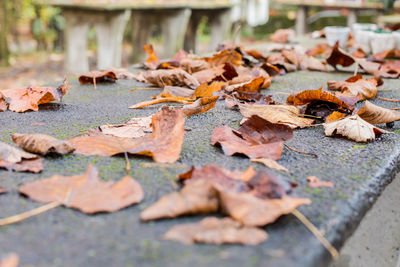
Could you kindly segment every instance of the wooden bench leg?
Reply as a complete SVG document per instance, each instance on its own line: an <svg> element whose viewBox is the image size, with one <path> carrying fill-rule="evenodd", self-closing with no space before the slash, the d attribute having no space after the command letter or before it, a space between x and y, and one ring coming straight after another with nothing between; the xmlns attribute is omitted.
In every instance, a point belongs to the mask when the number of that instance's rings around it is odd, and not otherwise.
<svg viewBox="0 0 400 267"><path fill-rule="evenodd" d="M297 35L303 35L307 33L307 21L308 7L304 6L299 6L297 11L296 20L296 31Z"/></svg>
<svg viewBox="0 0 400 267"><path fill-rule="evenodd" d="M204 12L200 11L192 10L192 12L186 31L184 45L184 50L187 51L193 51L195 54L197 51L197 31L199 24L201 20L204 16Z"/></svg>
<svg viewBox="0 0 400 267"><path fill-rule="evenodd" d="M349 13L347 20L347 26L350 27L355 23L357 23L357 11L355 9L351 9L350 8Z"/></svg>
<svg viewBox="0 0 400 267"><path fill-rule="evenodd" d="M84 73L89 71L89 64L87 54L87 37L90 24L90 21L86 19L86 15L82 12L77 12L74 10L66 9L62 11L66 21L65 36L65 47L66 51L65 58L65 67L67 72L72 73Z"/></svg>
<svg viewBox="0 0 400 267"><path fill-rule="evenodd" d="M137 11L133 11L132 16L131 24L132 30L131 34L132 46L133 49L131 58L131 62L136 63L142 62L146 59L146 55L143 51L143 46L149 42L151 36L151 32L154 22L154 14L151 12Z"/></svg>
<svg viewBox="0 0 400 267"><path fill-rule="evenodd" d="M98 48L97 63L98 69L105 69L111 67L120 67L122 58L122 48L123 36L126 25L129 19L131 14L130 9L125 11L115 12L106 12L102 13L103 18L98 20L100 22L95 23L95 27L97 35L98 44Z"/></svg>
<svg viewBox="0 0 400 267"><path fill-rule="evenodd" d="M161 19L161 26L163 37L163 58L171 58L178 50L183 48L185 34L191 13L191 9L182 9L180 10L166 12Z"/></svg>
<svg viewBox="0 0 400 267"><path fill-rule="evenodd" d="M212 17L210 16L209 18L211 30L211 39L210 48L209 46L210 51L214 51L217 47L220 44L228 38L231 30L232 25L231 16L231 9L225 9L214 13Z"/></svg>

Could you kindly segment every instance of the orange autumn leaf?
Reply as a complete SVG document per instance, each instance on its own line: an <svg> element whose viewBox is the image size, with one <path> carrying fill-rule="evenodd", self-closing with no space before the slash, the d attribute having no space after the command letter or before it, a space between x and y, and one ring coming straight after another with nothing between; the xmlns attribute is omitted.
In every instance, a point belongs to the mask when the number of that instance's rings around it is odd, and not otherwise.
<svg viewBox="0 0 400 267"><path fill-rule="evenodd" d="M143 47L144 50L148 56L148 58L145 63L146 66L150 69L156 69L159 63L159 59L154 50L153 46L150 44L145 44Z"/></svg>
<svg viewBox="0 0 400 267"><path fill-rule="evenodd" d="M183 113L187 116L190 117L190 116L203 113L215 107L217 100L218 102L219 96L211 96L209 97L204 97L200 98L193 103L194 104L185 105L182 109Z"/></svg>
<svg viewBox="0 0 400 267"><path fill-rule="evenodd" d="M207 62L213 67L219 66L228 63L234 65L239 66L243 64L242 59L242 57L240 53L232 49L226 49L217 53L210 57L203 59Z"/></svg>
<svg viewBox="0 0 400 267"><path fill-rule="evenodd" d="M1 90L0 92L3 96L5 101L8 105L8 109L15 112L23 112L31 110L34 111L39 111L39 105L51 102L55 100L62 101L62 97L67 93L70 87L65 79L64 84L57 88L49 87L32 87L15 89ZM0 103L3 107L4 102L0 100Z"/></svg>
<svg viewBox="0 0 400 267"><path fill-rule="evenodd" d="M325 121L327 123L337 121L345 117L346 115L346 114L339 112L335 111L327 117Z"/></svg>
<svg viewBox="0 0 400 267"><path fill-rule="evenodd" d="M243 83L242 83L231 85L225 87L224 90L228 92L238 91L247 92L259 92L262 88L263 85L265 81L265 78L263 77L259 77Z"/></svg>
<svg viewBox="0 0 400 267"><path fill-rule="evenodd" d="M221 91L226 84L225 82L212 82L209 86L207 83L203 83L198 87L196 88L195 92L195 96L198 97L209 97L213 96L213 93Z"/></svg>
<svg viewBox="0 0 400 267"><path fill-rule="evenodd" d="M110 182L102 182L95 166L89 165L87 169L86 173L69 177L57 175L47 179L40 180L25 184L19 188L20 194L26 195L31 199L42 203L58 202L67 207L74 208L88 214L92 214L102 212L114 212L142 201L144 194L140 184L130 177L126 176L116 183Z"/></svg>
<svg viewBox="0 0 400 267"><path fill-rule="evenodd" d="M158 98L151 100L141 102L129 107L129 109L137 109L161 103L170 102L174 102L186 104L190 104L194 103L191 100L191 99L183 97L167 97L163 98Z"/></svg>
<svg viewBox="0 0 400 267"><path fill-rule="evenodd" d="M331 182L328 182L320 180L318 177L314 176L309 176L307 177L308 185L311 188L315 188L326 187L333 188L334 186L335 185Z"/></svg>

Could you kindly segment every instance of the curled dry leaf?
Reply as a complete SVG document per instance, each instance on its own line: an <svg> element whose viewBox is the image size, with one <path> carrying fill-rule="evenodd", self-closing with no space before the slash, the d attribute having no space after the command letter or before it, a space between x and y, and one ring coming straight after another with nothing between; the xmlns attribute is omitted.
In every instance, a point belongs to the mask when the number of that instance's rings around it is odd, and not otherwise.
<svg viewBox="0 0 400 267"><path fill-rule="evenodd" d="M230 218L224 218L208 217L197 223L185 224L175 226L166 233L164 237L165 239L178 241L185 244L201 243L221 245L222 244L232 244L253 245L257 245L267 240L268 236L264 230L254 227L244 226Z"/></svg>
<svg viewBox="0 0 400 267"><path fill-rule="evenodd" d="M0 168L20 172L27 172L38 173L43 170L43 161L36 155L20 150L0 141Z"/></svg>
<svg viewBox="0 0 400 267"><path fill-rule="evenodd" d="M114 212L142 201L144 194L142 189L139 183L129 176L124 177L119 181L115 183L111 182L101 182L97 169L93 166L89 165L85 174L66 177L64 176L56 175L50 178L28 183L20 187L19 192L33 200L45 203L58 202L67 207L74 208L88 214L92 214L102 212Z"/></svg>
<svg viewBox="0 0 400 267"><path fill-rule="evenodd" d="M269 38L272 42L281 43L288 43L295 35L295 31L291 29L279 29L273 33Z"/></svg>
<svg viewBox="0 0 400 267"><path fill-rule="evenodd" d="M99 127L101 132L106 135L110 135L123 138L133 138L131 139L142 137L151 132L152 130L151 126L152 116L147 117L133 118L127 122L123 124L117 125L104 125Z"/></svg>
<svg viewBox="0 0 400 267"><path fill-rule="evenodd" d="M251 162L255 162L264 164L266 167L277 170L282 171L284 171L290 173L290 171L286 168L274 160L267 158L262 158L258 159L251 159Z"/></svg>
<svg viewBox="0 0 400 267"><path fill-rule="evenodd" d="M337 121L345 117L346 115L346 114L339 112L335 111L327 117L325 121L327 123Z"/></svg>
<svg viewBox="0 0 400 267"><path fill-rule="evenodd" d="M159 87L170 86L186 86L190 88L197 88L200 84L198 80L193 76L185 71L181 69L173 69L165 70L153 70L142 73L145 81Z"/></svg>
<svg viewBox="0 0 400 267"><path fill-rule="evenodd" d="M275 160L279 159L281 155L283 147L283 141L291 139L294 136L291 128L282 124L275 124L263 119L256 115L251 117L236 131L226 126L215 128L212 137L212 145L220 145L224 153L229 156L236 154L243 154L252 159L255 158L269 158Z"/></svg>
<svg viewBox="0 0 400 267"><path fill-rule="evenodd" d="M147 221L165 218L173 218L181 215L196 214L204 214L217 212L219 207L218 194L217 190L213 186L211 182L204 179L200 179L184 186L180 192L173 192L163 197L154 204L142 212L140 216L141 220Z"/></svg>
<svg viewBox="0 0 400 267"><path fill-rule="evenodd" d="M327 136L334 136L338 135L341 136L346 137L357 142L367 142L373 140L382 135L389 132L379 128L375 127L362 119L357 115L352 115L354 116L347 117L341 120L334 122L324 124L325 134Z"/></svg>
<svg viewBox="0 0 400 267"><path fill-rule="evenodd" d="M39 111L39 105L51 102L55 100L62 101L62 97L67 93L70 87L65 79L63 84L57 88L49 87L32 87L15 89L1 90L0 92L3 96L8 105L8 109L15 112L23 112L31 110L34 111ZM0 104L2 102L0 99Z"/></svg>
<svg viewBox="0 0 400 267"><path fill-rule="evenodd" d="M213 96L213 92L214 93L221 91L226 84L225 82L212 82L209 86L207 83L203 83L198 87L196 88L195 92L195 96L198 97L209 97Z"/></svg>
<svg viewBox="0 0 400 267"><path fill-rule="evenodd" d="M165 163L172 163L179 159L184 136L184 127L185 119L182 110L165 107L152 116L152 132L142 137L134 139L116 137L107 135L97 134L93 136L82 136L69 139L75 149L74 154L107 156L111 156L126 152L132 154L151 156L155 161Z"/></svg>
<svg viewBox="0 0 400 267"><path fill-rule="evenodd" d="M238 66L241 66L243 63L241 54L233 49L224 49L219 52L214 54L213 56L208 58L204 58L205 61L209 63L212 67L219 66L223 65L227 63Z"/></svg>
<svg viewBox="0 0 400 267"><path fill-rule="evenodd" d="M70 142L57 139L51 136L46 135L42 134L21 134L15 133L17 134L12 134L12 138L15 144L16 144L25 151L33 153L42 155L46 155L50 153L55 153L59 154L64 155L74 152L74 147Z"/></svg>
<svg viewBox="0 0 400 267"><path fill-rule="evenodd" d="M143 47L143 49L148 56L148 58L144 64L144 65L150 69L156 69L159 64L159 59L154 50L153 46L150 44L145 44Z"/></svg>
<svg viewBox="0 0 400 267"><path fill-rule="evenodd" d="M243 83L226 86L224 89L228 92L238 91L247 92L260 92L264 83L265 79L264 77L259 77Z"/></svg>
<svg viewBox="0 0 400 267"><path fill-rule="evenodd" d="M366 100L364 105L357 113L358 116L367 122L371 124L375 124L388 123L400 120L400 113L394 110L387 109L379 106L375 105L368 101L367 102Z"/></svg>
<svg viewBox="0 0 400 267"><path fill-rule="evenodd" d="M165 97L163 98L170 97L179 97L185 99L189 100L188 101L197 99L196 98L195 93L192 89L185 88L183 87L171 86L165 86L163 90L157 97Z"/></svg>
<svg viewBox="0 0 400 267"><path fill-rule="evenodd" d="M189 73L193 74L194 73L205 70L210 69L210 64L203 60L197 59L185 58L180 61L180 66L181 68Z"/></svg>
<svg viewBox="0 0 400 267"><path fill-rule="evenodd" d="M0 267L18 267L19 263L19 256L17 254L13 253L7 256L3 259L0 262Z"/></svg>
<svg viewBox="0 0 400 267"><path fill-rule="evenodd" d="M311 188L327 187L332 188L334 187L334 184L332 182L328 182L320 180L318 177L314 176L309 176L307 177L308 185Z"/></svg>
<svg viewBox="0 0 400 267"><path fill-rule="evenodd" d="M298 108L294 106L282 105L253 105L245 104L240 106L240 111L243 116L247 118L252 117L250 116L256 115L260 117L273 123L279 123L284 124L292 128L303 128L308 127L314 124L314 120L300 117L300 113Z"/></svg>
<svg viewBox="0 0 400 267"><path fill-rule="evenodd" d="M328 90L339 90L343 93L353 96L361 95L361 100L366 99L371 99L376 97L378 90L377 86L381 85L384 82L378 78L374 78L363 80L361 75L357 75L350 78L343 82L341 81L328 81Z"/></svg>
<svg viewBox="0 0 400 267"><path fill-rule="evenodd" d="M283 196L285 197L274 199L261 199L250 193L240 193L225 191L220 191L219 195L221 203L221 208L223 213L228 215L245 226L262 226L274 222L281 216L290 213L298 207L305 204L307 205L311 204L311 200L306 198L298 198Z"/></svg>
<svg viewBox="0 0 400 267"><path fill-rule="evenodd" d="M183 113L187 116L190 117L190 116L203 113L215 107L217 100L218 102L219 96L212 96L210 97L204 97L200 98L193 103L194 104L185 105L182 109Z"/></svg>
<svg viewBox="0 0 400 267"><path fill-rule="evenodd" d="M89 84L93 84L95 85L101 83L113 83L117 81L118 80L117 76L114 72L106 70L107 71L94 70L80 76L79 79L80 84L86 85Z"/></svg>
<svg viewBox="0 0 400 267"><path fill-rule="evenodd" d="M331 53L329 57L326 61L327 61L327 63L336 68L337 65L342 65L340 66L346 67L350 66L355 63L355 62L354 58L342 50L339 46L338 41L333 48Z"/></svg>

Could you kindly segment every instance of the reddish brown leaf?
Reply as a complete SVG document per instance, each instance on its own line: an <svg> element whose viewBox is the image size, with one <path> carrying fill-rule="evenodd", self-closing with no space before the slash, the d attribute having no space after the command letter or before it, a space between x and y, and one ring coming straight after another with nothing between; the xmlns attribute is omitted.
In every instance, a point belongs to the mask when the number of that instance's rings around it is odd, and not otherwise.
<svg viewBox="0 0 400 267"><path fill-rule="evenodd" d="M210 97L204 97L200 98L193 103L194 104L185 105L182 109L183 113L187 116L190 117L190 116L203 113L215 107L217 100L218 102L219 96L212 96Z"/></svg>
<svg viewBox="0 0 400 267"><path fill-rule="evenodd" d="M276 32L271 35L270 35L269 39L274 42L279 43L286 43L295 36L295 34L294 30L290 29L278 29Z"/></svg>
<svg viewBox="0 0 400 267"><path fill-rule="evenodd" d="M84 84L85 85L89 84L93 84L95 85L101 83L107 83L107 82L111 83L115 83L118 79L115 73L111 71L105 71L95 70L90 72L89 72L80 76L79 79L80 84Z"/></svg>
<svg viewBox="0 0 400 267"><path fill-rule="evenodd" d="M253 49L249 49L251 50L245 50L245 53L249 55L258 60L260 60L265 61L267 57L263 55L260 51Z"/></svg>
<svg viewBox="0 0 400 267"><path fill-rule="evenodd" d="M192 74L201 84L206 83L212 82L214 80L218 77L223 76L224 71L225 73L224 66L225 65L223 65L215 67L206 69L196 72Z"/></svg>
<svg viewBox="0 0 400 267"><path fill-rule="evenodd" d="M336 68L337 65L340 65L344 67L347 67L355 63L355 60L349 55L341 49L340 50L339 45L340 44L336 43L332 50L332 52L327 60L326 59L327 63Z"/></svg>
<svg viewBox="0 0 400 267"><path fill-rule="evenodd" d="M320 180L318 177L314 176L309 176L307 177L308 185L311 188L315 188L326 187L333 188L334 186L335 185L331 182L328 182Z"/></svg>
<svg viewBox="0 0 400 267"><path fill-rule="evenodd" d="M196 78L182 69L170 69L168 70L154 70L148 71L143 73L143 77L147 82L159 87L170 86L186 86L190 88L192 87L197 88L200 84Z"/></svg>
<svg viewBox="0 0 400 267"><path fill-rule="evenodd" d="M318 44L313 48L308 50L306 53L309 56L315 56L320 55L324 57L326 56L327 58L332 52L332 47L329 45L325 43L321 43L323 44Z"/></svg>
<svg viewBox="0 0 400 267"><path fill-rule="evenodd" d="M8 104L9 110L16 112L23 112L31 110L34 111L39 111L39 105L42 104L48 103L55 100L62 101L62 97L67 93L70 87L65 79L63 86L62 85L57 88L49 87L33 87L14 89L4 90L0 91L3 95L5 100Z"/></svg>
<svg viewBox="0 0 400 267"><path fill-rule="evenodd" d="M165 239L178 241L185 244L201 243L221 245L222 244L232 244L253 245L257 245L265 241L268 237L267 233L259 228L253 227L243 226L239 223L229 218L222 218L208 217L197 223L176 225L165 234Z"/></svg>
<svg viewBox="0 0 400 267"><path fill-rule="evenodd" d="M14 142L21 148L26 151L29 152L42 155L46 155L50 153L55 153L63 155L71 153L74 151L72 144L67 141L60 140L55 138L51 136L40 134L21 134L15 133L17 134L12 134L12 138Z"/></svg>
<svg viewBox="0 0 400 267"><path fill-rule="evenodd" d="M130 177L126 176L116 183L110 182L101 182L97 169L93 166L89 165L85 174L66 177L64 176L56 175L48 179L41 180L25 184L19 188L19 192L33 200L46 203L54 202L58 202L68 207L77 209L85 213L92 214L102 212L114 212L142 201L144 194L140 184Z"/></svg>
<svg viewBox="0 0 400 267"><path fill-rule="evenodd" d="M157 202L142 212L140 216L141 220L147 221L165 218L172 218L183 215L194 214L204 214L217 212L219 207L219 203L217 190L213 187L212 183L204 179L201 179L188 184L179 192L174 192L167 195L158 200Z"/></svg>

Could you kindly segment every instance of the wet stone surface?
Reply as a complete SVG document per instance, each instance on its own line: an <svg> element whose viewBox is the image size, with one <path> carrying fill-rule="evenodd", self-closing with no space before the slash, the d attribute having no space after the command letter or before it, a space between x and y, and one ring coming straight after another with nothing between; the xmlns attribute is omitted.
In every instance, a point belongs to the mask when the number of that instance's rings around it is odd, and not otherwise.
<svg viewBox="0 0 400 267"><path fill-rule="evenodd" d="M132 168L129 174L140 182L145 192L145 198L142 203L112 214L86 215L76 210L60 207L18 224L0 227L0 257L11 252L19 253L22 264L32 264L36 266L280 266L322 266L332 259L312 234L292 215L283 216L275 223L264 227L270 238L264 243L254 247L227 245L220 246L206 245L185 246L175 242L162 240L162 235L175 224L199 221L203 216L196 216L146 223L139 222L139 213L163 195L177 189L176 175L185 171L192 165L200 166L215 164L231 170L238 169L243 170L252 165L259 169L264 167L239 156L229 157L224 155L220 149L209 145L213 128L225 124L237 129L242 116L238 112L226 109L222 101L213 110L187 119L185 127L192 130L186 132L180 160L176 164L162 167L153 164L150 158L130 156ZM291 170L293 174L277 173L299 184L295 191L298 196L311 197L313 204L299 208L318 228L325 232L329 241L339 248L354 230L366 211L395 174L399 154L400 134L400 123L396 122L392 133L367 144L360 144L344 139L325 137L321 126L295 131L295 138L286 144L299 150L318 154L318 159L285 149L279 163ZM62 104L53 103L42 106L39 112L18 113L0 112L0 140L11 144L10 133L44 133L60 138L68 138L100 125L121 123L132 117L147 116L156 112L161 105L130 111L129 106L148 99L161 90L129 90L144 85L133 81L120 80L116 84L98 85L96 90L91 86L79 86L76 79L70 82L73 86ZM68 175L83 173L89 163L96 165L103 180L118 180L126 174L124 157L89 157L69 155L62 157L45 157L45 171L40 174L14 173L0 170L0 185L9 189L10 193L0 196L0 214L2 218L32 209L41 205L18 195L17 190L21 184L48 177L55 174ZM343 80L352 74L308 72L298 72L276 78L268 91L275 99L283 101L287 96L273 92L289 92L318 88L329 80ZM314 175L335 184L334 188L311 189L307 187L306 176ZM378 95L389 98L400 98L396 80L385 80L385 90ZM374 100L373 102L388 108L395 107L397 103Z"/></svg>

